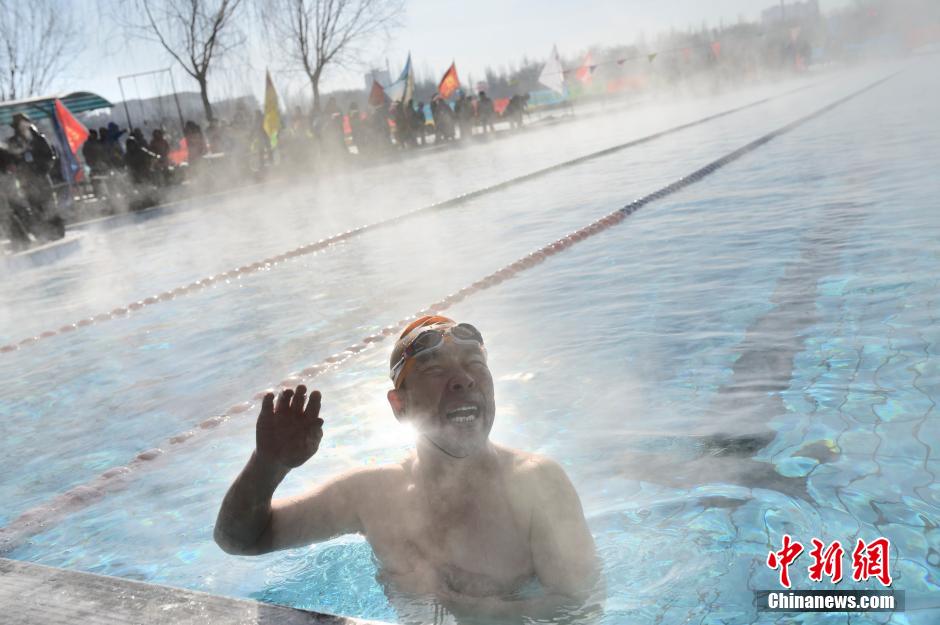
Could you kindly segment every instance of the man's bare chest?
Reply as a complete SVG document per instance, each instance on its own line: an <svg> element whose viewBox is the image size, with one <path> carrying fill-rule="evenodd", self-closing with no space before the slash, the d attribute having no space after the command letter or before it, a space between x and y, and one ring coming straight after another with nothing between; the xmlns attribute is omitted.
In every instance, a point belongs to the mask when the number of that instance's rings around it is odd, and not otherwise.
<svg viewBox="0 0 940 625"><path fill-rule="evenodd" d="M475 595L491 595L509 592L532 577L533 567L528 537L527 519L503 497L491 494L475 494L446 501L436 500L414 489L409 489L397 504L387 507L384 518L378 517L365 523L367 537L383 567L396 576L406 575L430 593L442 585L452 591Z"/></svg>

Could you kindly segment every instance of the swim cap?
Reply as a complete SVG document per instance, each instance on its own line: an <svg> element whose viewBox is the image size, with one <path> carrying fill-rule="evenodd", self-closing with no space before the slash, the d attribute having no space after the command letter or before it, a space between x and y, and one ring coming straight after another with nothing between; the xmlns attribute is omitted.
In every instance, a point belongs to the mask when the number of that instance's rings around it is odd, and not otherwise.
<svg viewBox="0 0 940 625"><path fill-rule="evenodd" d="M411 323L403 330L395 344L392 351L389 364L390 370L399 362L405 349L420 333L414 331L420 328L425 328L438 325L456 325L455 321L449 318L438 315L426 315L417 319ZM401 375L400 381L404 380L405 375Z"/></svg>

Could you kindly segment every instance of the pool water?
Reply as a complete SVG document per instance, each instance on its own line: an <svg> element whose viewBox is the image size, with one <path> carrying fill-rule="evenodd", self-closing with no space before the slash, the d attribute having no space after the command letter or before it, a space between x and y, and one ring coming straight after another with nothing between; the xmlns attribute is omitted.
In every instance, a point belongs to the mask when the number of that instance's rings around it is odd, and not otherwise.
<svg viewBox="0 0 940 625"><path fill-rule="evenodd" d="M940 79L927 59L909 62L900 76L777 139L703 180L508 281L465 299L447 314L476 324L486 336L498 396L494 441L548 455L562 463L578 490L603 562L608 595L601 623L933 623L940 619L940 459L932 453L940 434L935 401L939 394L940 176ZM810 87L724 118L344 242L330 249L0 356L0 449L10 470L0 486L0 525L220 412L235 403L598 217L898 68L879 66L709 97L651 103L459 150L286 186L269 185L128 225L91 229L79 253L55 265L3 276L0 343L12 341L346 229L799 86ZM220 499L253 447L253 409L164 454L104 498L58 521L6 554L22 560L387 621L415 622L432 613L419 602L390 602L377 581L370 547L358 536L256 558L228 557L211 540ZM763 563L785 532L803 542L890 538L894 586L907 592L908 611L896 614L774 614L755 611L752 590L777 588L777 573ZM345 468L400 459L412 442L385 405L388 344L381 344L315 380L324 397L325 440L316 458L287 477L278 494L296 493ZM805 576L805 555L793 573L796 588L812 588Z"/></svg>

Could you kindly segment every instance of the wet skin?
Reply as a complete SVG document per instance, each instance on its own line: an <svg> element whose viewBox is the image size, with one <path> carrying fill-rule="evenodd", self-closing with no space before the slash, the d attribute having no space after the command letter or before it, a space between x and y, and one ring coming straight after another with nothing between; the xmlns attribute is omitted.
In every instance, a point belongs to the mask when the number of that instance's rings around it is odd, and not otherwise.
<svg viewBox="0 0 940 625"><path fill-rule="evenodd" d="M395 417L412 425L418 434L415 451L401 463L349 471L298 497L271 501L275 489L288 471L304 463L316 452L323 435L319 393L314 391L308 400L305 387L282 391L275 404L272 393L265 397L258 420L256 450L224 499L215 529L216 542L230 554L256 554L323 541L344 533L363 533L381 564L381 577L399 591L433 596L451 606L495 614L548 613L560 606L585 599L598 575L595 551L576 492L561 467L547 458L499 446L488 441L495 415L493 380L480 346L445 341L438 350L418 356L402 388L387 393ZM537 600L515 601L501 599L536 577L547 593Z"/></svg>

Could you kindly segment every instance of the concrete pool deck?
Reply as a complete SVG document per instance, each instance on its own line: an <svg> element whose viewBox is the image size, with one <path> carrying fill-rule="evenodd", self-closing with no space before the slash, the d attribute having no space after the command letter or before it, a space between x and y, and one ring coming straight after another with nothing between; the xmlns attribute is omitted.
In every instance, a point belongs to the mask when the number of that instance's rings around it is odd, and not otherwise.
<svg viewBox="0 0 940 625"><path fill-rule="evenodd" d="M305 624L328 625L384 625L378 622L322 614L252 601L225 597L120 578L66 570L24 562L0 558L0 614L5 625L105 624L244 625L294 625Z"/></svg>

